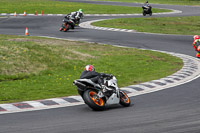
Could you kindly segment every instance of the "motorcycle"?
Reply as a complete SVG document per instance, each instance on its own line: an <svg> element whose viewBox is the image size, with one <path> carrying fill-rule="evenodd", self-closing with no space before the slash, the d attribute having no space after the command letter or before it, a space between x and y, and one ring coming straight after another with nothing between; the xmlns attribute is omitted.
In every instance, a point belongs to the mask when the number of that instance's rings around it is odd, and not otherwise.
<svg viewBox="0 0 200 133"><path fill-rule="evenodd" d="M74 24L73 20L71 20L68 16L64 17L63 22L63 24L61 26L59 30L62 31L66 32L70 29L74 29Z"/></svg>
<svg viewBox="0 0 200 133"><path fill-rule="evenodd" d="M143 16L147 16L145 15L148 14L151 16L152 16L152 9L151 11L152 7L150 6L142 6L143 10Z"/></svg>
<svg viewBox="0 0 200 133"><path fill-rule="evenodd" d="M117 80L115 76L110 76L112 77L108 77L104 78L104 84L111 90L104 91L100 85L91 81L90 79L80 79L74 80L73 84L77 86L78 93L82 96L82 98L87 105L91 108L96 111L100 111L104 110L107 105L120 104L123 106L127 107L130 106L131 102L127 94L117 86Z"/></svg>

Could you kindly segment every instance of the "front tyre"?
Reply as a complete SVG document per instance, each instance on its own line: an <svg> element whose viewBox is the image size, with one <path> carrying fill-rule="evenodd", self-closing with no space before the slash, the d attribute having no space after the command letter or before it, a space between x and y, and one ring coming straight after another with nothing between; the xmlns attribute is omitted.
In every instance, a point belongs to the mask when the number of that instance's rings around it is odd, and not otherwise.
<svg viewBox="0 0 200 133"><path fill-rule="evenodd" d="M146 12L144 10L143 12L143 16L146 16Z"/></svg>
<svg viewBox="0 0 200 133"><path fill-rule="evenodd" d="M66 32L69 30L69 25L67 23L63 31Z"/></svg>
<svg viewBox="0 0 200 133"><path fill-rule="evenodd" d="M151 16L152 16L152 11L148 14Z"/></svg>
<svg viewBox="0 0 200 133"><path fill-rule="evenodd" d="M124 91L120 90L120 104L126 107L130 106L131 102L128 96Z"/></svg>
<svg viewBox="0 0 200 133"><path fill-rule="evenodd" d="M100 98L98 98L97 93L95 90L88 90L84 92L83 97L84 100L87 105L91 108L96 111L101 111L105 109L105 103L104 99Z"/></svg>
<svg viewBox="0 0 200 133"><path fill-rule="evenodd" d="M64 30L63 29L62 26L59 30L60 31Z"/></svg>

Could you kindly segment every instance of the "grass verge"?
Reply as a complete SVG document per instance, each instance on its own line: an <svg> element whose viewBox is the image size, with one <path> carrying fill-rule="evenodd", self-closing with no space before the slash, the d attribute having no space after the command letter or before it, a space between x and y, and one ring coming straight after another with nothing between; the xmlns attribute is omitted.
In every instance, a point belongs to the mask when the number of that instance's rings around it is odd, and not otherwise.
<svg viewBox="0 0 200 133"><path fill-rule="evenodd" d="M166 34L173 34L190 35L199 34L200 28L200 17L198 16L192 16L190 17L172 17L154 18L155 17L147 18L128 18L116 19L101 21L93 23L91 24L93 25L103 27L119 28L124 29L130 29L135 30L139 32L159 33Z"/></svg>
<svg viewBox="0 0 200 133"><path fill-rule="evenodd" d="M68 96L73 95L77 95L76 87L72 85L73 80L78 79L86 64L92 64L96 67L96 71L100 72L111 73L117 77L119 86L121 87L161 78L171 74L182 68L183 64L182 60L178 58L162 53L145 50L140 50L132 48L121 48L108 45L99 45L91 43L79 42L75 42L63 40L49 39L37 37L28 37L4 35L0 35L0 87L0 103L16 102L30 100L43 99L47 98Z"/></svg>
<svg viewBox="0 0 200 133"><path fill-rule="evenodd" d="M84 3L66 2L61 1L45 0L1 0L0 3L0 13L14 13L15 11L18 13L24 13L25 10L28 14L31 13L35 13L35 11L38 11L39 14L42 9L44 14L49 14L47 13L56 14L67 14L73 11L77 11L80 8L82 8L85 14L121 14L137 13L141 13L142 11L142 9L138 7L130 7L120 6L102 5L88 4ZM170 12L170 10L160 9L154 9L154 12Z"/></svg>
<svg viewBox="0 0 200 133"><path fill-rule="evenodd" d="M149 3L152 4L150 3L159 4L164 4L179 5L193 5L197 6L195 5L199 6L200 5L199 0L150 0ZM146 1L144 0L93 0L96 1L108 1L123 2L132 2L143 3Z"/></svg>

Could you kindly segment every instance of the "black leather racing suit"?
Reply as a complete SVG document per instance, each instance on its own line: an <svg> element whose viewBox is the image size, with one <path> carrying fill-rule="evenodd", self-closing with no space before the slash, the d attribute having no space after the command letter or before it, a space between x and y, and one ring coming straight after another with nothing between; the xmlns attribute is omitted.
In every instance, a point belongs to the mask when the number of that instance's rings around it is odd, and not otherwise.
<svg viewBox="0 0 200 133"><path fill-rule="evenodd" d="M101 87L104 83L103 78L106 77L110 77L111 75L110 74L100 73L93 71L83 71L81 74L80 79L89 79L95 83L98 83ZM78 89L78 92L82 97L83 93L84 92L80 92Z"/></svg>
<svg viewBox="0 0 200 133"><path fill-rule="evenodd" d="M100 73L93 71L83 71L81 74L80 79L90 79L95 83L99 83L101 86L103 83L103 78L109 76L110 76L110 74Z"/></svg>

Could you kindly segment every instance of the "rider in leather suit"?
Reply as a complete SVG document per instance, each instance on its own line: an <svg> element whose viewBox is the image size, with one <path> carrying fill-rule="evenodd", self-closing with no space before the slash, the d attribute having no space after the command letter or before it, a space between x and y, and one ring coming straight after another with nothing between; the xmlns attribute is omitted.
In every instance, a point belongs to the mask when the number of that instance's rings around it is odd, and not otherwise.
<svg viewBox="0 0 200 133"><path fill-rule="evenodd" d="M104 92L112 90L112 89L109 88L104 85L104 80L102 80L106 77L112 77L112 74L99 73L95 71L95 69L93 65L87 65L86 67L85 65L85 69L81 74L80 79L89 79L95 83L97 83L102 87L103 91ZM79 92L80 95L83 95L81 94L83 93Z"/></svg>
<svg viewBox="0 0 200 133"><path fill-rule="evenodd" d="M103 80L104 77L109 77L113 76L110 74L100 73L96 72L94 66L92 65L87 65L86 67L85 65L85 69L81 74L80 79L90 79L95 83L99 83L100 85L104 85Z"/></svg>
<svg viewBox="0 0 200 133"><path fill-rule="evenodd" d="M82 9L77 10L79 11L71 12L71 13L66 16L68 16L73 20L75 24L79 24L80 22L80 18L81 20L84 16L83 11Z"/></svg>

